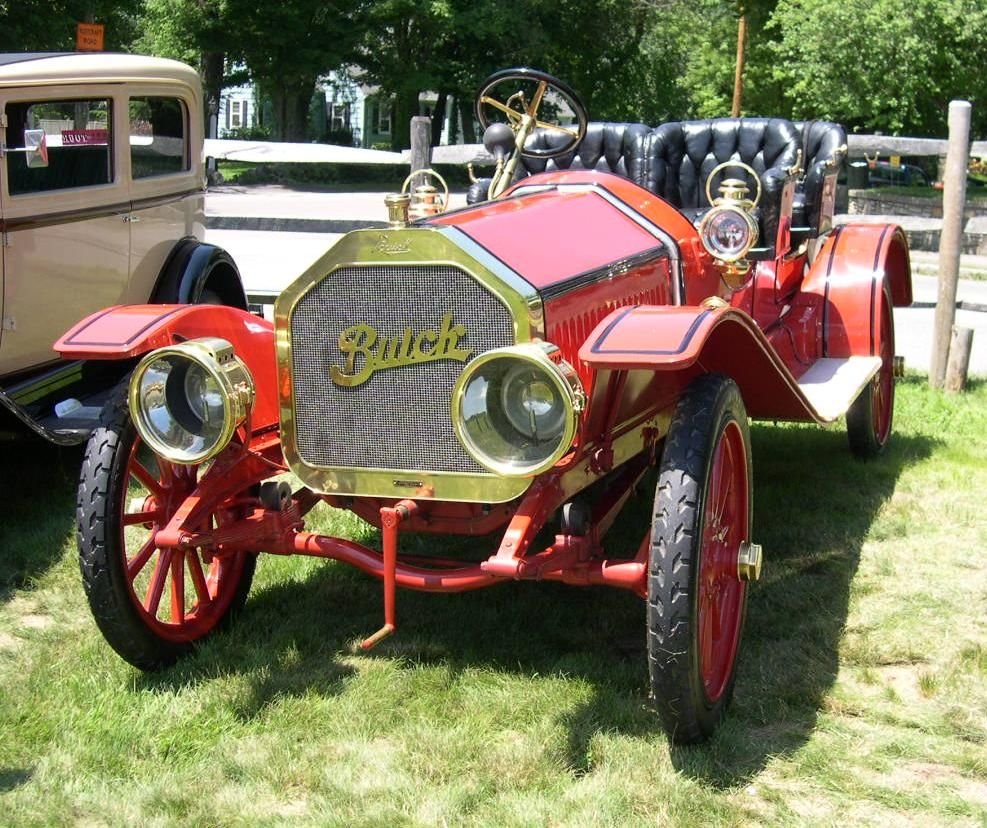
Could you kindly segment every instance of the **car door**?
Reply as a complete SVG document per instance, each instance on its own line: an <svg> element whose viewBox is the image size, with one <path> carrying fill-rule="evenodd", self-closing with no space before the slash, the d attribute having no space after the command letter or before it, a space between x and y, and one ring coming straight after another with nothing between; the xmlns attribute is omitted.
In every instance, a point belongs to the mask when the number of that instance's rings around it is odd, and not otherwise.
<svg viewBox="0 0 987 828"><path fill-rule="evenodd" d="M204 200L201 153L202 139L198 100L185 86L156 83L131 87L128 101L129 145L124 162L129 172L132 203L131 228L131 271L130 302L146 302L168 257L178 240L192 236L201 239L204 235Z"/></svg>
<svg viewBox="0 0 987 828"><path fill-rule="evenodd" d="M0 105L6 121L6 146L14 151L5 154L2 189L4 232L3 265L3 336L0 342L0 377L56 360L52 347L54 340L85 315L125 300L130 273L129 188L113 140L127 129L127 114L121 85L66 85L25 87L0 93ZM44 129L48 151L48 164L43 167L29 167L23 151L26 130Z"/></svg>
<svg viewBox="0 0 987 828"><path fill-rule="evenodd" d="M3 306L4 264L7 232L4 206L5 200L6 180L5 165L3 161L3 153L0 151L0 352L2 352L3 332L5 317L3 313ZM0 147L5 146L6 136L6 124L2 106L0 106L0 141Z"/></svg>

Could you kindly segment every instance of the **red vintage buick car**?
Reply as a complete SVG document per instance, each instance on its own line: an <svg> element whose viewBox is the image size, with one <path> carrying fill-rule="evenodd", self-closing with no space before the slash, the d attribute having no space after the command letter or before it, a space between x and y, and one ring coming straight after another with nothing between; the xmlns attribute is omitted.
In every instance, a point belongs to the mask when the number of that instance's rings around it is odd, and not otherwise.
<svg viewBox="0 0 987 828"><path fill-rule="evenodd" d="M832 424L845 417L850 450L864 459L880 453L891 437L896 361L892 308L911 303L909 249L896 225L832 226L836 177L846 149L843 129L832 123L746 117L647 125L589 123L576 93L545 73L515 68L493 76L478 96L478 112L496 167L492 178L474 183L468 208L442 213L443 199L428 185L389 198L390 227L347 234L277 299L274 324L234 308L148 305L113 307L90 316L62 337L55 348L68 358L130 361L134 366L89 442L80 484L78 537L85 588L99 629L119 655L143 670L168 666L244 606L259 552L308 555L344 561L382 580L385 624L363 642L367 649L395 630L397 587L437 592L479 589L506 580L547 580L630 589L645 601L648 665L655 704L670 737L684 743L710 736L731 699L749 586L760 575L762 554L753 534L749 418ZM633 549L608 548L606 535L637 483L653 468L658 476L652 515ZM352 511L381 530L381 549L306 531L306 513L323 504ZM490 543L482 563L406 553L401 538L407 532L475 535Z"/></svg>

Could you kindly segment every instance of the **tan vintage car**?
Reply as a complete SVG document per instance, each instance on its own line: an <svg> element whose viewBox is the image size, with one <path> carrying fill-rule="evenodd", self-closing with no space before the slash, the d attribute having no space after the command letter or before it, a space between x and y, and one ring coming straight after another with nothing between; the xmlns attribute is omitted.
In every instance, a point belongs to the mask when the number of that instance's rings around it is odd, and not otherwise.
<svg viewBox="0 0 987 828"><path fill-rule="evenodd" d="M175 61L131 55L69 53L65 54L0 54L0 233L2 237L2 289L0 303L0 433L29 429L57 443L82 442L95 424L106 395L130 366L60 361L51 347L57 337L85 315L110 306L137 303L214 303L246 308L246 299L236 265L225 251L204 243L203 98L197 72Z"/></svg>

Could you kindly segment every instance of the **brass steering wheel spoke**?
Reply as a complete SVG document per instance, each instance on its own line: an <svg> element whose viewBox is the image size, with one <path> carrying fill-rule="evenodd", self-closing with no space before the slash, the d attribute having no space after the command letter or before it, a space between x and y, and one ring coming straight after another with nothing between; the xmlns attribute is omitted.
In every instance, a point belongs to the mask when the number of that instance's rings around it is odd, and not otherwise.
<svg viewBox="0 0 987 828"><path fill-rule="evenodd" d="M541 121L536 121L535 126L540 129L551 131L562 132L578 140L580 136L578 129L574 129L560 124L554 124Z"/></svg>
<svg viewBox="0 0 987 828"><path fill-rule="evenodd" d="M527 108L527 115L533 119L535 119L545 94L549 86L548 81L542 80L539 84L530 104Z"/></svg>
<svg viewBox="0 0 987 828"><path fill-rule="evenodd" d="M523 114L512 108L506 104L499 101L488 96L482 96L479 102L490 106L502 112L507 115L509 119L518 123L522 120Z"/></svg>

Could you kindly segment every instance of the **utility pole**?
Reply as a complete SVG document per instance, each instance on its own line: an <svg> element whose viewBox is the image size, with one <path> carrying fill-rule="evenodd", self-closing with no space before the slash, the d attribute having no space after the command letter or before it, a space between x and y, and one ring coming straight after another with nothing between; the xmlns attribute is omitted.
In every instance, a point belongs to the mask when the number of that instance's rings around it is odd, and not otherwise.
<svg viewBox="0 0 987 828"><path fill-rule="evenodd" d="M731 111L731 117L739 117L741 112L743 89L743 76L745 60L747 24L745 10L741 8L738 23L736 58L733 95Z"/></svg>

